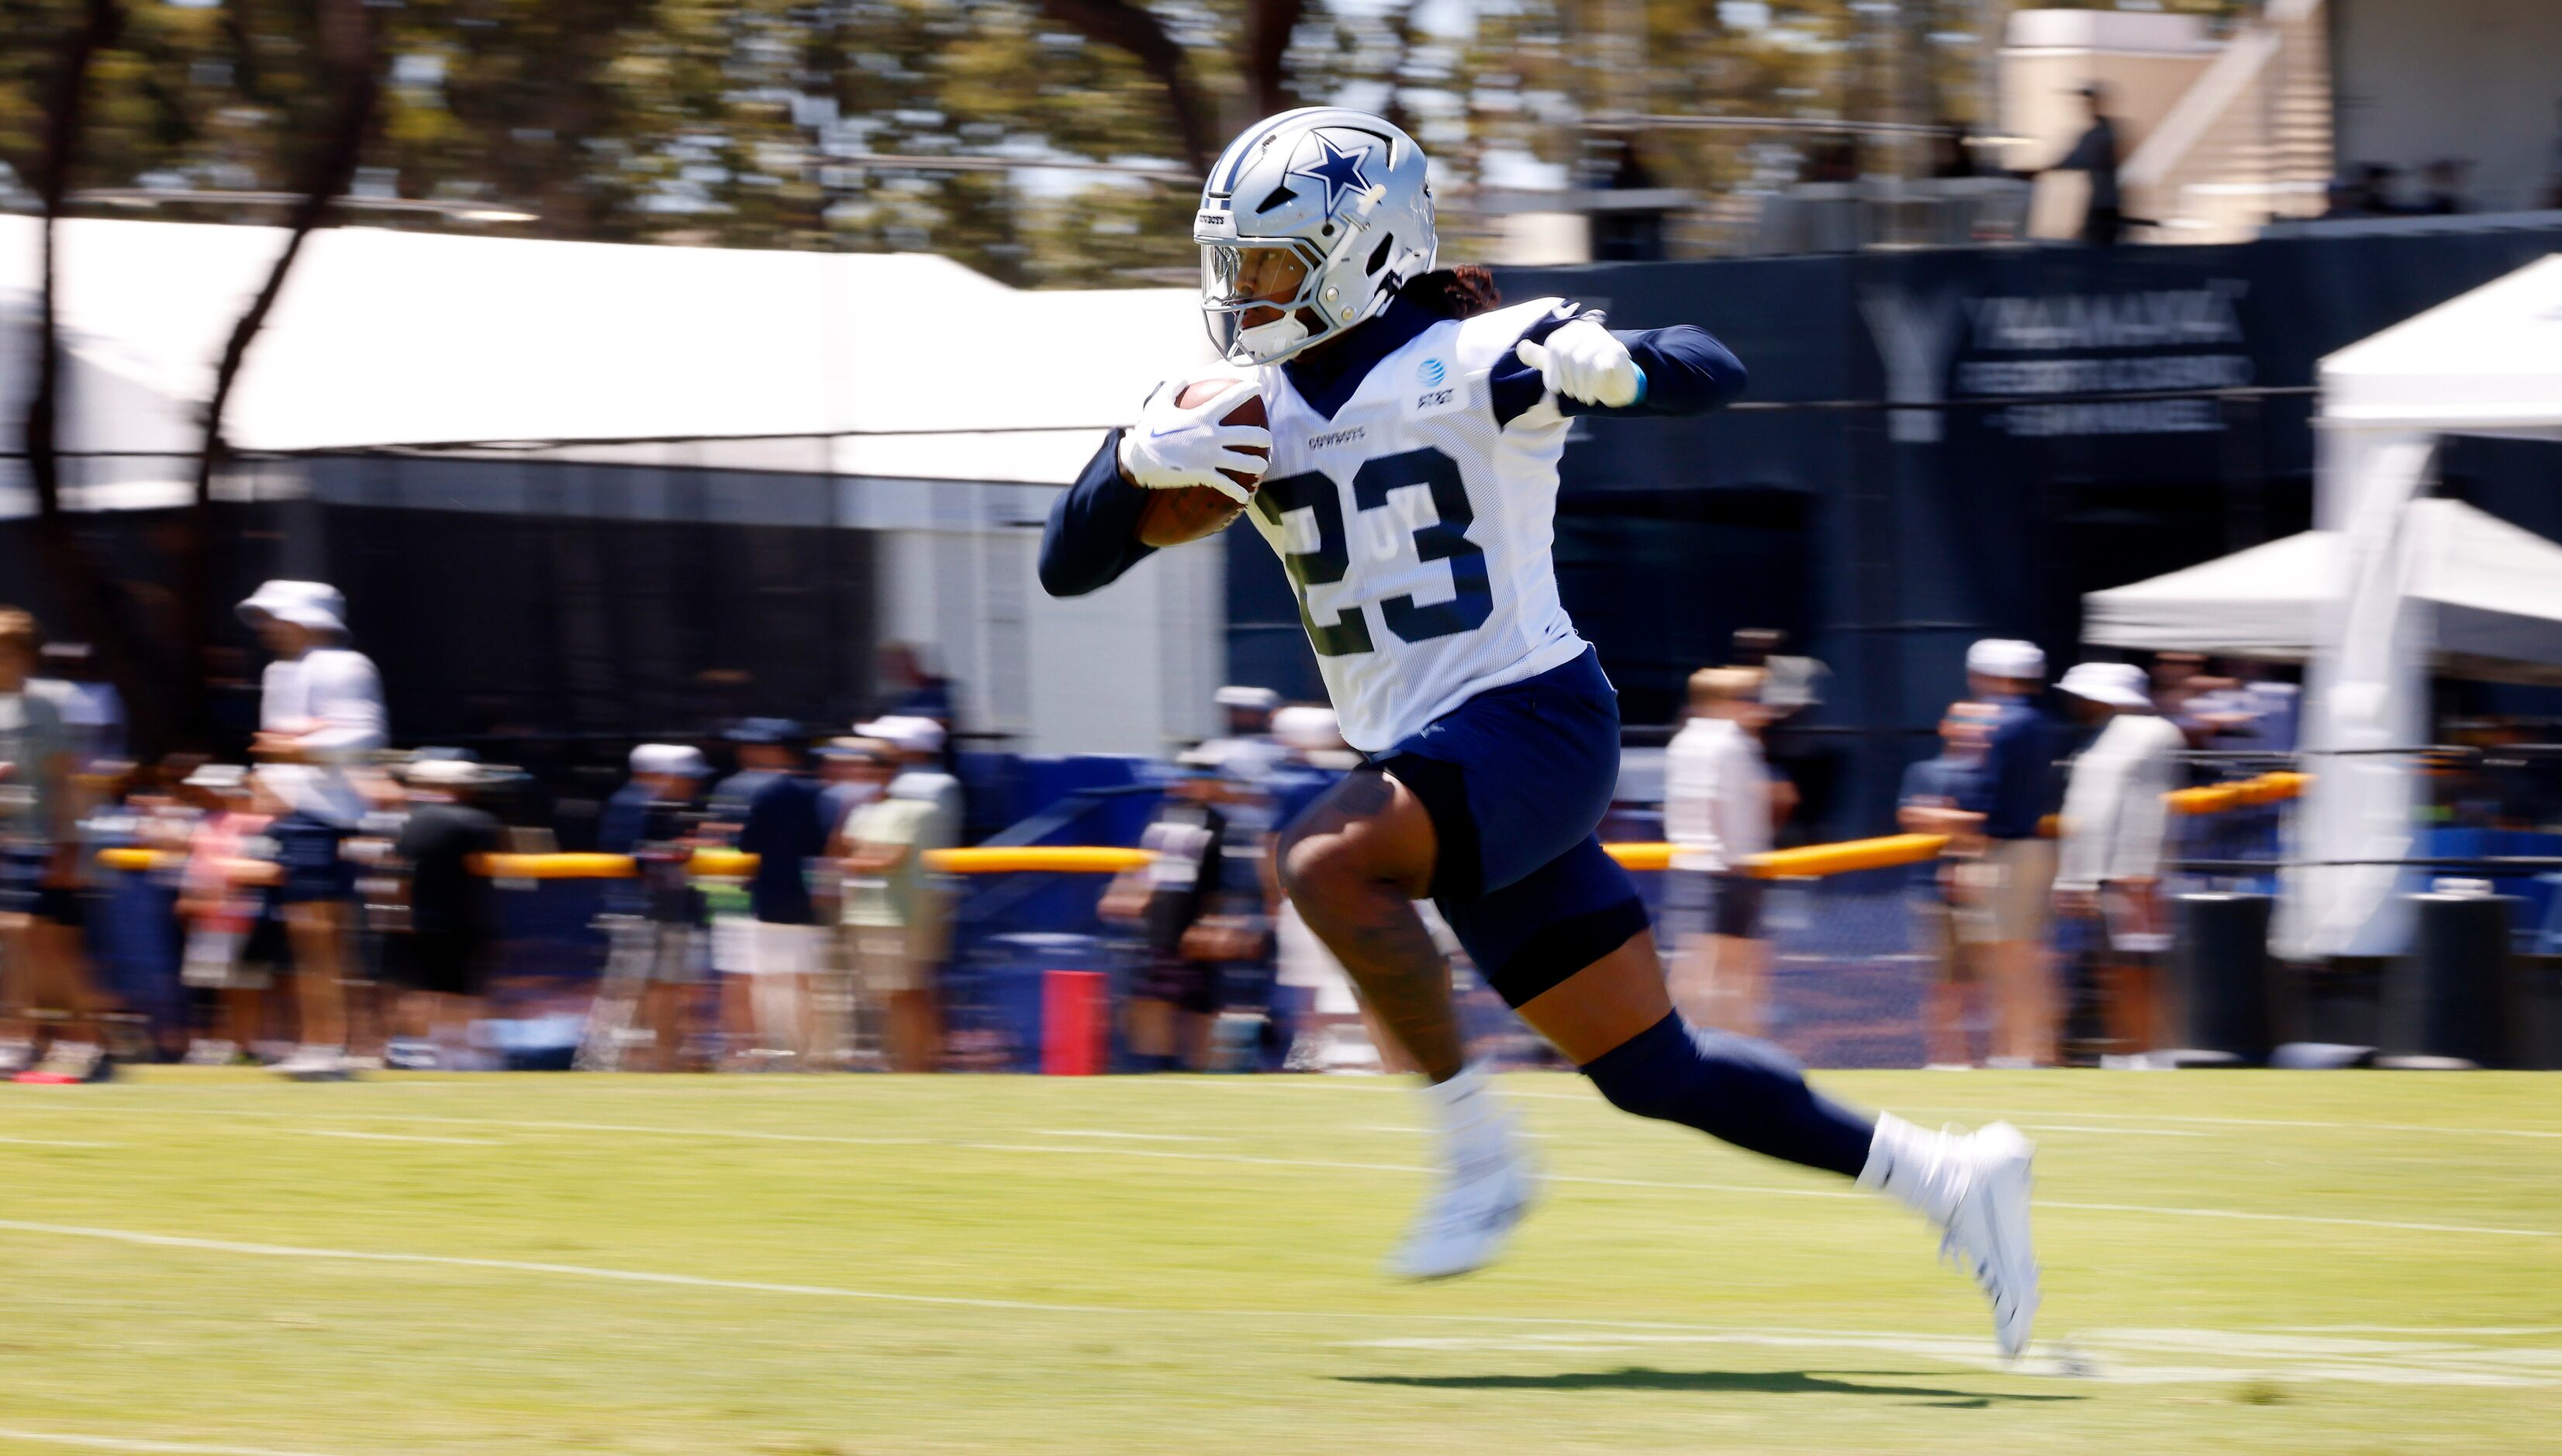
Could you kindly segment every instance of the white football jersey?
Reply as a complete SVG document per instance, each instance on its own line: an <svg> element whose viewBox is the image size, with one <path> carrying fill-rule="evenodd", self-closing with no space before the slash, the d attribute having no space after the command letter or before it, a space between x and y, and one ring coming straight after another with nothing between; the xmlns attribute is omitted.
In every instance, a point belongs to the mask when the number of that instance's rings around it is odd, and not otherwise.
<svg viewBox="0 0 2562 1456"><path fill-rule="evenodd" d="M1558 472L1568 425L1550 399L1503 427L1494 418L1488 376L1528 330L1561 303L1553 297L1432 325L1372 367L1352 398L1330 420L1304 402L1279 365L1259 371L1274 447L1249 517L1282 559L1348 744L1381 752L1481 691L1537 675L1572 660L1586 648L1559 602L1551 552Z"/></svg>

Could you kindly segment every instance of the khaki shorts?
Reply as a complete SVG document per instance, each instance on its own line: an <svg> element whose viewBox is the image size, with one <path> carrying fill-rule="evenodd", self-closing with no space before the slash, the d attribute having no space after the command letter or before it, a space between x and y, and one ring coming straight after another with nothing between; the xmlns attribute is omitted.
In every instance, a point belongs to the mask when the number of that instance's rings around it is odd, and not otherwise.
<svg viewBox="0 0 2562 1456"><path fill-rule="evenodd" d="M930 990L933 985L934 959L918 954L918 937L908 926L852 926L857 979L867 992L877 995Z"/></svg>
<svg viewBox="0 0 2562 1456"><path fill-rule="evenodd" d="M1991 840L1981 857L1958 870L1959 883L1969 891L1973 903L1956 915L1958 938L1971 944L2045 940L2050 919L2050 903L2057 859L2056 841L2043 838Z"/></svg>
<svg viewBox="0 0 2562 1456"><path fill-rule="evenodd" d="M248 936L242 932L197 927L187 934L181 972L181 984L194 989L255 991L267 989L273 983L269 966L247 960L244 954Z"/></svg>
<svg viewBox="0 0 2562 1456"><path fill-rule="evenodd" d="M714 968L724 974L806 976L820 970L820 928L812 925L769 923L742 917L715 917L711 935Z"/></svg>

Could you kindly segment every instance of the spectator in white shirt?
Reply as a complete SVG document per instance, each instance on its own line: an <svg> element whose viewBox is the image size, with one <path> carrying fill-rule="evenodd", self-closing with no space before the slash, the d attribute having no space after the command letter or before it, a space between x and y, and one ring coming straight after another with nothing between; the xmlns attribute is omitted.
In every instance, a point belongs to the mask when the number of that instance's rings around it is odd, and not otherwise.
<svg viewBox="0 0 2562 1456"><path fill-rule="evenodd" d="M237 609L274 658L263 676L260 724L251 752L289 810L269 828L284 875L277 892L293 962L299 1048L274 1070L292 1079L321 1080L344 1077L347 1022L345 980L350 972L355 889L352 864L341 855L341 844L365 813L365 801L347 770L386 739L380 678L371 659L345 645L344 597L321 582L269 581Z"/></svg>
<svg viewBox="0 0 2562 1456"><path fill-rule="evenodd" d="M2183 732L2154 712L2143 670L2127 663L2082 663L2069 670L2058 685L2086 720L2105 723L2098 737L2074 760L2062 809L2055 892L2059 914L2098 918L2104 948L2100 976L2109 1037L2125 1052L2142 1054L2165 1044L2158 959L2169 943L2161 886L2169 828L2168 794L2178 786Z"/></svg>
<svg viewBox="0 0 2562 1456"><path fill-rule="evenodd" d="M1751 861L1769 850L1780 809L1757 735L1766 715L1758 696L1763 676L1756 668L1704 668L1690 678L1690 718L1667 749L1665 824L1674 849L1666 887L1666 923L1676 944L1669 984L1675 1004L1694 1022L1753 1036L1762 1035L1769 948L1759 932L1761 881L1751 874Z"/></svg>

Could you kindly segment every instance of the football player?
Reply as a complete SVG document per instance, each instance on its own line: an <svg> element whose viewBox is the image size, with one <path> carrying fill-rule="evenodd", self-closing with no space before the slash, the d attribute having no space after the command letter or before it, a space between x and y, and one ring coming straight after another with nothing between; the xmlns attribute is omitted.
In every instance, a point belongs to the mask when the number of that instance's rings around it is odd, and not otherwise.
<svg viewBox="0 0 2562 1456"><path fill-rule="evenodd" d="M2040 1294L2029 1232L2030 1145L2006 1123L1963 1135L1858 1113L1816 1093L1775 1046L1690 1026L1673 1010L1640 895L1595 835L1618 776L1620 731L1615 691L1561 607L1551 555L1559 460L1573 418L1690 415L1721 407L1743 390L1743 366L1699 327L1614 331L1599 313L1554 297L1501 307L1484 270L1439 270L1425 156L1397 126L1352 109L1302 108L1267 118L1233 140L1210 172L1194 220L1209 330L1240 382L1186 409L1179 385L1159 386L1134 427L1114 432L1049 516L1039 571L1053 596L1094 592L1150 553L1137 531L1152 491L1208 486L1241 498L1289 576L1345 737L1368 761L1283 831L1279 873L1292 901L1426 1076L1439 1178L1390 1267L1411 1277L1455 1276L1491 1260L1532 1200L1537 1175L1483 1070L1467 1062L1446 967L1412 902L1432 898L1490 986L1623 1111L1688 1125L1757 1153L1836 1173L1908 1203L1940 1228L1991 1299L2003 1354L2025 1348ZM1269 427L1224 423L1250 395L1264 403ZM1262 477L1250 491L1227 480L1229 470Z"/></svg>

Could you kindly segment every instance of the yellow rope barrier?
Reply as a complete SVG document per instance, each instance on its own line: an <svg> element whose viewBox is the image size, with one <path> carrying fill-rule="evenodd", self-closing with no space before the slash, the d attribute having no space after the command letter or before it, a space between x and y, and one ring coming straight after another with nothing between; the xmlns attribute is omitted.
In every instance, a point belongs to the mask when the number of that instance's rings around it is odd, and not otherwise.
<svg viewBox="0 0 2562 1456"><path fill-rule="evenodd" d="M928 865L943 873L1116 873L1149 863L1148 850L1115 846L1026 845L961 847L930 852ZM1935 857L1945 843L1945 835L1899 834L1773 851L1752 859L1746 872L1761 878L1814 877L1910 864ZM637 872L629 856L601 853L496 854L477 855L474 868L486 876L523 880L630 878ZM2166 797L2174 813L2205 815L2298 798L2309 776L2282 771L2235 783L2175 791ZM1675 847L1670 842L1606 843L1612 857L1631 872L1669 869ZM742 877L754 871L758 857L731 849L705 848L694 852L691 872L707 877ZM100 850L96 861L105 868L136 871L174 865L181 857L143 848L125 847Z"/></svg>

